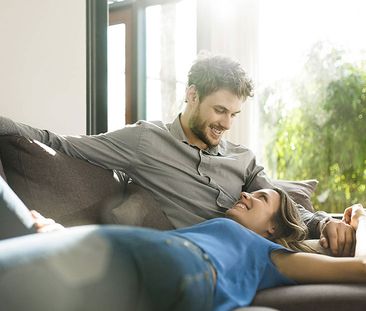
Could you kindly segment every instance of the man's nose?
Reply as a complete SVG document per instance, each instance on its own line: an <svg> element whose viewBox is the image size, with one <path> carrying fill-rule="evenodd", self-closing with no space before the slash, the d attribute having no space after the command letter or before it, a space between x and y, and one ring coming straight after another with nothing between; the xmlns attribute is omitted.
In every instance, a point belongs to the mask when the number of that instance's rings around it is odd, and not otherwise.
<svg viewBox="0 0 366 311"><path fill-rule="evenodd" d="M225 114L221 119L220 122L220 126L225 130L229 130L231 127L233 120L230 115Z"/></svg>

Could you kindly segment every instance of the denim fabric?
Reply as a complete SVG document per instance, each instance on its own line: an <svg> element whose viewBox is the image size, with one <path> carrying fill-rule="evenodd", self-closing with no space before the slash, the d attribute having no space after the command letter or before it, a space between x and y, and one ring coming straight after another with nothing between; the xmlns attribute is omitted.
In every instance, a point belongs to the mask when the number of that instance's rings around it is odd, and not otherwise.
<svg viewBox="0 0 366 311"><path fill-rule="evenodd" d="M162 232L128 227L127 229L120 229L113 238L115 244L125 251L128 250L131 256L134 260L139 277L139 283L142 287L140 291L139 303L138 310L167 310L196 311L211 310L212 308L214 286L211 265L206 255L199 248L189 241L183 238L173 236L168 232Z"/></svg>
<svg viewBox="0 0 366 311"><path fill-rule="evenodd" d="M214 287L209 263L200 249L184 239L172 236L167 233L141 228L109 226L84 226L47 234L36 234L0 241L0 300L4 310L100 310L179 311L195 310L199 311L212 310L213 293Z"/></svg>
<svg viewBox="0 0 366 311"><path fill-rule="evenodd" d="M210 220L194 226L173 231L172 233L194 242L194 244L202 248L210 259L215 268L217 276L213 306L215 311L225 311L234 309L240 307L250 305L258 290L278 286L294 284L294 282L281 274L271 260L270 255L273 250L289 251L282 246L272 242L259 235L230 219L219 218Z"/></svg>

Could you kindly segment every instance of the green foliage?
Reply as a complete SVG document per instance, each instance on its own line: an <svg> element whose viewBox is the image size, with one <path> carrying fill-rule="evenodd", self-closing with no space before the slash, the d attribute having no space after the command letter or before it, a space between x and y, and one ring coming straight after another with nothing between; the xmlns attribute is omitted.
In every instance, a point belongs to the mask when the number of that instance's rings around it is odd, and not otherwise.
<svg viewBox="0 0 366 311"><path fill-rule="evenodd" d="M265 133L270 136L266 148L267 167L277 174L276 178L291 179L306 179L315 178L320 180L313 203L316 209L332 212L341 212L349 205L360 202L366 205L366 68L365 63L349 63L344 60L345 52L330 48L318 43L312 50L305 66L303 75L284 90L276 87L268 88L264 91L261 97L263 111L262 112ZM288 95L289 89L293 92Z"/></svg>

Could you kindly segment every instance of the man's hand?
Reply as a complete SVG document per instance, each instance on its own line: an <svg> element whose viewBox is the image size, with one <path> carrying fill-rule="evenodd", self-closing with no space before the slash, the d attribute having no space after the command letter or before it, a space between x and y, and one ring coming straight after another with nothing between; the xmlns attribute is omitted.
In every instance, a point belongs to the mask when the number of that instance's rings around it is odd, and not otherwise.
<svg viewBox="0 0 366 311"><path fill-rule="evenodd" d="M355 231L351 225L343 221L336 219L330 219L323 227L321 230L320 239L320 245L324 248L330 248L331 252L333 256L354 256L355 244L356 244Z"/></svg>
<svg viewBox="0 0 366 311"><path fill-rule="evenodd" d="M38 233L51 232L61 230L65 228L61 225L57 223L52 219L48 218L46 218L36 211L32 209L31 214L35 222L35 227Z"/></svg>

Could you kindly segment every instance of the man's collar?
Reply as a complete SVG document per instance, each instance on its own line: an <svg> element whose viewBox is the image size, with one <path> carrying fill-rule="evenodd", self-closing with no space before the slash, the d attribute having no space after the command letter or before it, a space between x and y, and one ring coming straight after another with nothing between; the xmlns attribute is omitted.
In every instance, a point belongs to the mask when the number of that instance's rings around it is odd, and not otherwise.
<svg viewBox="0 0 366 311"><path fill-rule="evenodd" d="M177 139L184 142L188 143L188 140L185 134L181 125L180 118L181 114L179 114L170 126L169 130L172 135Z"/></svg>
<svg viewBox="0 0 366 311"><path fill-rule="evenodd" d="M177 139L186 143L192 146L189 142L184 132L181 124L180 119L181 114L179 114L171 124L169 128L170 133ZM224 155L225 153L225 147L226 143L222 138L218 146L213 147L202 150L205 152L212 155Z"/></svg>

